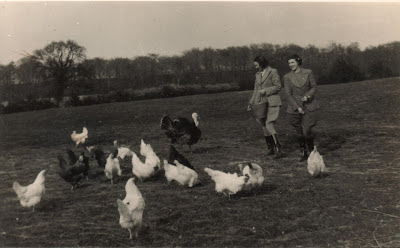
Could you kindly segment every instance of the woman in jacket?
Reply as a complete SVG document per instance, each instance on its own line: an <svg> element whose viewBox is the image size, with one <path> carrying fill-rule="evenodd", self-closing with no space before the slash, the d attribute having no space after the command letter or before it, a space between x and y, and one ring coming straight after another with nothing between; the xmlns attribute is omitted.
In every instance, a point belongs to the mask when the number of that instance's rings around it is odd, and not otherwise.
<svg viewBox="0 0 400 248"><path fill-rule="evenodd" d="M267 155L275 155L275 158L282 157L281 146L278 140L277 133L275 129L275 123L279 115L280 107L282 105L279 93L281 86L280 79L277 70L270 67L268 62L263 56L257 56L254 60L254 65L259 71L256 73L255 78L254 90L248 105L247 110L250 111L255 104L264 104L268 105L266 114L262 116L256 116L256 120L260 125L262 127L267 145L269 151Z"/></svg>
<svg viewBox="0 0 400 248"><path fill-rule="evenodd" d="M300 161L304 161L308 158L307 147L310 154L313 149L315 136L314 127L317 123L317 111L320 107L315 98L316 88L316 84L312 70L302 68L302 60L296 53L288 58L288 64L291 70L292 71L284 76L285 91L287 95L289 103L287 109L289 123L295 128L299 145L302 153Z"/></svg>

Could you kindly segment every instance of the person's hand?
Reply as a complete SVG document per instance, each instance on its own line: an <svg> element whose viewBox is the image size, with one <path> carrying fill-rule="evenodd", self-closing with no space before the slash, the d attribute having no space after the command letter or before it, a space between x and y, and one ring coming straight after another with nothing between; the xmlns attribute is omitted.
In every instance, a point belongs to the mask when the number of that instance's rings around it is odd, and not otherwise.
<svg viewBox="0 0 400 248"><path fill-rule="evenodd" d="M303 109L299 107L298 110L298 111L300 114L304 114L305 113Z"/></svg>
<svg viewBox="0 0 400 248"><path fill-rule="evenodd" d="M251 111L251 106L249 104L247 107L247 111Z"/></svg>
<svg viewBox="0 0 400 248"><path fill-rule="evenodd" d="M265 93L267 92L263 89L261 90L260 90L257 92L261 95L267 94Z"/></svg>
<svg viewBox="0 0 400 248"><path fill-rule="evenodd" d="M301 100L304 102L306 102L308 99L307 95L306 97L305 95Z"/></svg>

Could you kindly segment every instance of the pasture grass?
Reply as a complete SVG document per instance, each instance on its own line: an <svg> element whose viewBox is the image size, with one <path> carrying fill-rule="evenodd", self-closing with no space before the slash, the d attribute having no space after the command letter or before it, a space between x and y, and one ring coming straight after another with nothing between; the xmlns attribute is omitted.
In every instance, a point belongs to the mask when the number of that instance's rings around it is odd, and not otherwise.
<svg viewBox="0 0 400 248"><path fill-rule="evenodd" d="M285 155L282 159L274 160L265 156L267 150L261 130L246 108L251 92L247 91L106 104L18 113L0 116L0 196L2 200L0 207L0 246L104 246L257 247L398 247L400 243L399 227L400 215L399 194L400 78L319 86L317 97L321 105L317 144L329 170L323 178L311 178L306 169L306 163L297 162L300 155L293 128L288 125L285 113L287 102L282 91L283 106L277 124L277 128ZM145 200L144 225L137 239L129 240L129 232L120 227L116 200L125 198L125 183L132 176L129 158L122 163L123 176L112 186L94 160L90 161L90 179L74 190L57 175L57 155L70 148L77 152L84 148L75 148L69 136L73 130L81 131L84 125L89 131L88 145L97 144L110 147L115 138L138 153L141 138L151 144L161 159L167 158L169 142L158 126L163 114L189 117L193 111L201 116L202 139L194 147L191 155L187 147L176 147L187 157L199 174L201 185L188 189L166 181L162 174L137 185ZM204 167L233 172L239 169L231 163L242 160L257 162L262 166L266 180L256 194L241 192L229 199L215 192L214 184L204 171ZM50 168L46 180L46 194L34 211L21 207L11 186L14 180L26 185L32 182L40 170Z"/></svg>

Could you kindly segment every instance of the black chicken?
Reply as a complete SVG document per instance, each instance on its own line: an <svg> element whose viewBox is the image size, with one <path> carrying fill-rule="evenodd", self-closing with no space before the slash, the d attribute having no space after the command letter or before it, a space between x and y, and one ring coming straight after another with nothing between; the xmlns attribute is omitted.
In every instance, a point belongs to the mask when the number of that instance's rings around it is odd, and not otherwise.
<svg viewBox="0 0 400 248"><path fill-rule="evenodd" d="M187 144L189 147L191 153L192 153L191 146L199 141L201 136L201 132L198 127L199 123L199 117L197 113L192 114L193 121L189 121L188 119L180 117L175 119L172 121L169 116L165 115L161 118L161 129L166 130L165 134L171 140L171 144L177 144L181 145Z"/></svg>
<svg viewBox="0 0 400 248"><path fill-rule="evenodd" d="M175 165L174 162L176 160L183 165L193 170L195 170L194 168L186 158L177 151L173 145L170 145L169 155L168 159L168 163L172 165Z"/></svg>
<svg viewBox="0 0 400 248"><path fill-rule="evenodd" d="M72 150L68 149L66 150L68 157L68 163L69 165L73 165L77 163L76 162L78 161L78 158Z"/></svg>
<svg viewBox="0 0 400 248"><path fill-rule="evenodd" d="M59 165L60 169L58 173L64 180L72 185L71 190L73 190L73 188L78 186L80 182L85 176L85 174L87 175L88 168L89 167L84 164L83 160L83 156L80 156L75 165L68 165L66 161L62 155L58 155Z"/></svg>
<svg viewBox="0 0 400 248"><path fill-rule="evenodd" d="M85 166L85 170L84 170L83 174L86 179L88 179L89 163L89 157L87 157L84 155L84 151L81 151L81 155L80 155L82 158L78 158L72 150L68 149L67 150L67 151L69 162L68 164L71 165L75 165L79 159L81 159L81 160Z"/></svg>
<svg viewBox="0 0 400 248"><path fill-rule="evenodd" d="M93 157L95 158L99 166L99 167L104 168L107 162L107 158L109 157L110 153L108 153L104 152L101 148L97 147L88 147L87 149L92 156ZM116 158L118 154L118 149L116 148L114 148L112 152L114 158Z"/></svg>

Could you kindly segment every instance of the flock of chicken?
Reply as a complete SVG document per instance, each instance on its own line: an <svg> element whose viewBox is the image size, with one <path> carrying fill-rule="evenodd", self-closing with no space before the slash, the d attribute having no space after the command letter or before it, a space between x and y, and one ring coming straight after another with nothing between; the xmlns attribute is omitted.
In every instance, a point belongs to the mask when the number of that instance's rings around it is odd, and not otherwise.
<svg viewBox="0 0 400 248"><path fill-rule="evenodd" d="M118 210L120 214L120 224L122 228L128 229L131 240L133 228L136 237L141 226L145 202L135 183L137 179L142 181L151 177L161 170L161 162L151 145L141 140L140 153L146 159L142 161L128 146L120 145L116 140L110 150L99 146L86 146L86 150L97 162L99 167L104 168L104 173L113 185L115 177L119 177L123 174L119 163L127 157L131 157L133 178L128 179L125 186L126 196L123 200L117 199ZM164 115L161 120L161 129L165 130L165 134L171 141L168 159L163 159L163 170L168 183L174 181L183 186L192 187L200 183L199 177L195 169L185 157L176 150L173 144L188 145L191 151L191 145L196 144L202 135L198 127L199 123L197 113L192 113L193 122L181 117L173 120ZM263 170L259 164L247 162L237 164L241 173L227 173L209 168L203 168L215 183L216 192L225 194L229 197L243 190L253 190L259 188L264 182ZM59 164L58 175L72 185L71 190L78 186L81 181L88 178L89 170L89 157L86 157L84 150L77 157L72 150L67 149L68 162L62 154L58 155ZM22 186L17 182L13 182L13 188L22 206L34 208L40 201L45 191L45 177L48 170L41 170L34 182L27 186ZM314 150L308 158L308 170L311 175L318 176L326 169L322 158L314 146ZM75 147L84 143L88 137L88 130L84 127L82 133L73 132L70 137L75 143Z"/></svg>

